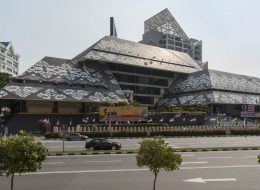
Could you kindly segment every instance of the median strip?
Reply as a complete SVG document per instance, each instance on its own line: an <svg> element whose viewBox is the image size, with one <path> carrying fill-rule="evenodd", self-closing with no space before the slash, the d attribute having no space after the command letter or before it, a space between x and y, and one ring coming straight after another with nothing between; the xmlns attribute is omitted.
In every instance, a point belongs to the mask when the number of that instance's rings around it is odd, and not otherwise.
<svg viewBox="0 0 260 190"><path fill-rule="evenodd" d="M50 151L48 154L48 156L55 156L72 155L89 155L108 154L136 154L138 150L123 150L117 151L119 150L114 151L112 150L110 151L67 151L63 152L59 151ZM177 152L197 152L214 151L233 151L252 150L260 150L260 147L210 147L206 148L175 148L174 151Z"/></svg>

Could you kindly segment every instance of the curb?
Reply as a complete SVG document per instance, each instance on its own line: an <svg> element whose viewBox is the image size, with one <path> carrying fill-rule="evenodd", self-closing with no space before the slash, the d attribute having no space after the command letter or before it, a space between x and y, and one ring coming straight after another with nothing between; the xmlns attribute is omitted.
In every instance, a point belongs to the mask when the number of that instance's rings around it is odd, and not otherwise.
<svg viewBox="0 0 260 190"><path fill-rule="evenodd" d="M216 151L238 151L255 150L260 150L260 147L227 147L217 148L213 147L211 148L199 148L181 149L175 149L174 152L199 152ZM87 152L89 151L83 152L50 152L49 151L48 156L60 156L85 155L96 155L117 154L133 154L137 153L137 150L132 150L134 151L125 151L107 152Z"/></svg>

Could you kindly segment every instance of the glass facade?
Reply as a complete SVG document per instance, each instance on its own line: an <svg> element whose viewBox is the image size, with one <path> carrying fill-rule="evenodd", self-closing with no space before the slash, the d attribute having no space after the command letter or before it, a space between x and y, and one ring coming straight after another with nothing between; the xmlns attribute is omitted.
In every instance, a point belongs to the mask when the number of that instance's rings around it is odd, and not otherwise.
<svg viewBox="0 0 260 190"><path fill-rule="evenodd" d="M162 97L162 90L168 89L169 85L169 79L173 79L176 73L167 71L155 69L139 67L112 63L106 63L112 71L122 90L132 90L134 93L134 100L139 102L142 104L153 106L154 104L154 97L158 98Z"/></svg>

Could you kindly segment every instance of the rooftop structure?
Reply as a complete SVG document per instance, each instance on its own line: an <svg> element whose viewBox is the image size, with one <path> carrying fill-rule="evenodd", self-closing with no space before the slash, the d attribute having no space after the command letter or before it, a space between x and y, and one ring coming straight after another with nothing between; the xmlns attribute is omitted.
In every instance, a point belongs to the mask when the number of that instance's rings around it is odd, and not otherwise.
<svg viewBox="0 0 260 190"><path fill-rule="evenodd" d="M153 45L164 48L188 53L194 60L198 61L202 61L202 41L191 38L190 39L181 27L177 21L172 15L168 9L164 9L164 10L157 14L153 16L144 22L144 31L143 38L141 43Z"/></svg>

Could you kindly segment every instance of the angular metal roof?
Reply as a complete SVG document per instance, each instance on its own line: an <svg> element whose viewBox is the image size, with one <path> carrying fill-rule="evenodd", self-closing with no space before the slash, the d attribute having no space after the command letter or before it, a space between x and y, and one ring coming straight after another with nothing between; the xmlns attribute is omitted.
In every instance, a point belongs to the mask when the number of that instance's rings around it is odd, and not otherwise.
<svg viewBox="0 0 260 190"><path fill-rule="evenodd" d="M174 94L179 93L194 92L203 90L212 89L223 90L232 92L253 93L260 93L260 79L255 77L248 76L231 73L213 70L203 70L198 72L192 73L182 78L180 78L175 82L173 84L170 88L170 92Z"/></svg>
<svg viewBox="0 0 260 190"><path fill-rule="evenodd" d="M176 72L187 73L195 72L201 70L201 69L196 63L188 54L181 52L166 49L125 40L110 36L106 36L99 41L91 47L74 58L73 61L95 60L107 62L112 62L151 68Z"/></svg>
<svg viewBox="0 0 260 190"><path fill-rule="evenodd" d="M73 64L70 60L63 59L50 57L46 57L41 60L35 64L23 73L16 78L22 80L43 81L56 83L79 84L83 84L89 86L98 86L113 89L120 89L118 84L112 73L109 69L105 64L97 64L93 61L85 62L81 65L77 64Z"/></svg>
<svg viewBox="0 0 260 190"><path fill-rule="evenodd" d="M48 85L20 83L11 83L0 89L0 98L3 99L27 100L36 100L55 101L78 102L99 102L110 101L114 102L123 101L127 101L121 89L114 90L110 90L91 88L85 89L81 88L65 87L60 86Z"/></svg>
<svg viewBox="0 0 260 190"><path fill-rule="evenodd" d="M169 97L163 98L157 102L157 105L182 104L222 104L258 104L260 101L260 80L259 78L236 74L213 70L204 70L198 72L192 73L185 76L182 76L174 82L170 88L169 93Z"/></svg>
<svg viewBox="0 0 260 190"><path fill-rule="evenodd" d="M203 91L195 93L190 93L179 95L173 95L175 96L160 99L156 104L158 106L175 104L179 105L183 105L188 104L186 105L201 104L255 104L259 103L260 98L260 94L258 95L247 94L237 93L228 92L216 91Z"/></svg>

